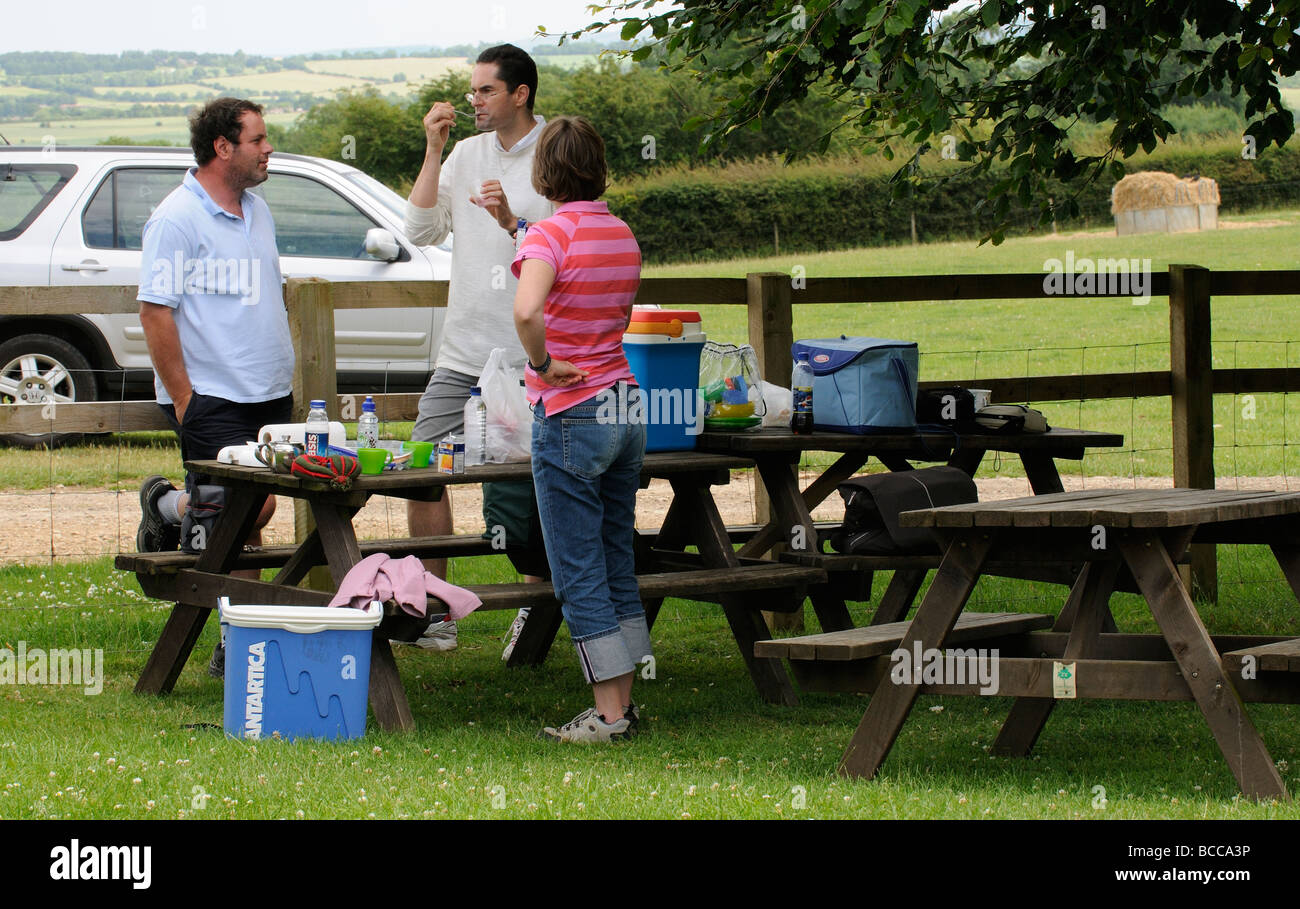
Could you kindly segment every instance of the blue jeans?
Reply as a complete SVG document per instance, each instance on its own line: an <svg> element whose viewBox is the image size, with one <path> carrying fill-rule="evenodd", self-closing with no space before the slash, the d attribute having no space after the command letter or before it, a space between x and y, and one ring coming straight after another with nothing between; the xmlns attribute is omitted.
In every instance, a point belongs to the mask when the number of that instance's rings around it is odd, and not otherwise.
<svg viewBox="0 0 1300 909"><path fill-rule="evenodd" d="M540 518L556 596L560 603L587 682L594 683L626 675L651 653L649 635L634 570L635 503L646 439L645 422L630 422L625 418L641 389L621 384L548 419L542 402L535 404L532 461ZM624 419L609 419L620 411Z"/></svg>

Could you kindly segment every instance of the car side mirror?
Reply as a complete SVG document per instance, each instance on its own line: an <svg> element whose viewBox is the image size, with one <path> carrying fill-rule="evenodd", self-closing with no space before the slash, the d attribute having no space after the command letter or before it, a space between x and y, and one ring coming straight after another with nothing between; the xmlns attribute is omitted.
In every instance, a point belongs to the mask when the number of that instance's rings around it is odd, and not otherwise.
<svg viewBox="0 0 1300 909"><path fill-rule="evenodd" d="M386 262L392 262L397 260L401 253L401 247L391 232L382 228L373 228L367 231L364 243L364 248L367 254L376 259Z"/></svg>

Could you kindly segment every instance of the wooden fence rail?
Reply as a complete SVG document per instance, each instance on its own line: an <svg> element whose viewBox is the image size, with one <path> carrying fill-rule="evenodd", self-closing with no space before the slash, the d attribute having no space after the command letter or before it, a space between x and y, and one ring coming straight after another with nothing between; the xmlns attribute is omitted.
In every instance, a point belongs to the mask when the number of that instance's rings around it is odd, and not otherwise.
<svg viewBox="0 0 1300 909"><path fill-rule="evenodd" d="M1300 391L1300 368L1211 369L1211 298L1300 294L1300 271L1212 271L1198 266L1178 265L1146 277L1145 286L1150 295L1170 298L1170 367L1168 371L966 379L964 383L992 389L994 400L1030 402L1171 396L1171 427L1175 485L1198 488L1213 488L1213 394ZM746 305L749 335L765 379L781 386L790 383L793 306L868 302L965 301L998 299L1047 300L1062 297L1125 297L1133 294L1104 286L1092 293L1053 293L1042 274L1005 274L798 278L780 273L761 273L739 278L647 278L642 281L636 302L676 308L706 305ZM294 389L298 420L304 417L308 398L326 396L332 419L358 410L354 396L323 394L336 386L333 311L337 309L447 306L447 282L331 282L310 278L287 281L286 299L297 356ZM113 432L169 428L153 401L60 404L54 409L31 405L0 405L0 432ZM92 287L0 287L0 316L136 313L135 286ZM410 420L415 417L418 394L375 395L382 421ZM1216 589L1213 551L1193 552L1193 578L1211 596ZM964 384L954 378L925 385Z"/></svg>

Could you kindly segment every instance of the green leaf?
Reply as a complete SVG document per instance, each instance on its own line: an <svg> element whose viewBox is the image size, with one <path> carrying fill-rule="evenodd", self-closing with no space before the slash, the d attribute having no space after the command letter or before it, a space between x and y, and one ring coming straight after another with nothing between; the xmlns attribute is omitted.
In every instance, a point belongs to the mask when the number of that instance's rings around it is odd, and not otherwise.
<svg viewBox="0 0 1300 909"><path fill-rule="evenodd" d="M1258 52L1258 48L1254 46L1250 46L1245 48L1238 57L1237 62L1238 68L1243 69L1253 62Z"/></svg>
<svg viewBox="0 0 1300 909"><path fill-rule="evenodd" d="M997 25L1001 9L1001 3L997 0L988 0L981 9L981 15L982 21L986 29L992 29Z"/></svg>
<svg viewBox="0 0 1300 909"><path fill-rule="evenodd" d="M865 29L874 29L882 20L888 10L888 3L881 1L869 12L863 24Z"/></svg>
<svg viewBox="0 0 1300 909"><path fill-rule="evenodd" d="M653 46L647 45L638 48L632 52L631 59L635 62L641 61L649 57L654 50Z"/></svg>
<svg viewBox="0 0 1300 909"><path fill-rule="evenodd" d="M633 19L625 22L621 30L620 35L622 40L629 40L637 35L644 28L644 24L641 20Z"/></svg>

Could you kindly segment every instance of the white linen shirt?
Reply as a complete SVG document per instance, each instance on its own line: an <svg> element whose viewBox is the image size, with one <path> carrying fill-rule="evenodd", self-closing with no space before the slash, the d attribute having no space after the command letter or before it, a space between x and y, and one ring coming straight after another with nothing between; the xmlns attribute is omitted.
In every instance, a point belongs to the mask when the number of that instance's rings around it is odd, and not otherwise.
<svg viewBox="0 0 1300 909"><path fill-rule="evenodd" d="M480 134L458 141L440 168L437 204L429 209L407 204L404 230L409 240L419 246L440 243L451 230L455 236L446 316L436 366L479 377L493 347L509 350L508 361L522 363L527 359L514 326L513 304L517 281L509 269L515 253L515 243L491 214L469 200L471 195L477 196L483 181L499 179L512 213L532 223L551 216L555 207L532 188L531 175L536 143L545 121L535 114L535 127L506 151L495 132Z"/></svg>
<svg viewBox="0 0 1300 909"><path fill-rule="evenodd" d="M190 169L179 186L158 205L144 227L138 300L173 308L186 370L194 391L245 404L277 399L292 392L294 354L283 296L279 258L272 216L265 200L245 189L241 198L242 219L224 210L209 196ZM155 370L155 390L159 403L172 403Z"/></svg>

